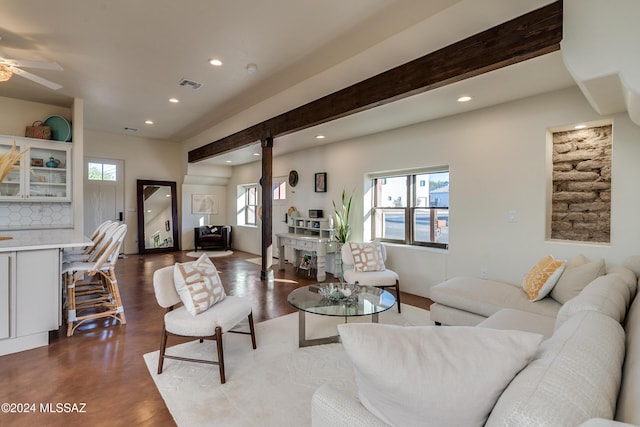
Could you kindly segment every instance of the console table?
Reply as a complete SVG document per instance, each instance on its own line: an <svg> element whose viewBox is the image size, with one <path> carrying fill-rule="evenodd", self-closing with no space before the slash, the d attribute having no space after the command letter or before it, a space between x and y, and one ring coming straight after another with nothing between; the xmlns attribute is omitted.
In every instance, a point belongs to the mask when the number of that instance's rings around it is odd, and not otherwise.
<svg viewBox="0 0 640 427"><path fill-rule="evenodd" d="M285 259L284 252L285 245L294 249L295 258L294 263L300 258L299 254L302 252L315 252L317 259L317 272L316 276L317 280L321 282L326 279L326 254L336 252L337 248L337 242L333 241L328 237L324 237L316 235L305 235L290 233L276 234L279 251L279 269L284 270Z"/></svg>

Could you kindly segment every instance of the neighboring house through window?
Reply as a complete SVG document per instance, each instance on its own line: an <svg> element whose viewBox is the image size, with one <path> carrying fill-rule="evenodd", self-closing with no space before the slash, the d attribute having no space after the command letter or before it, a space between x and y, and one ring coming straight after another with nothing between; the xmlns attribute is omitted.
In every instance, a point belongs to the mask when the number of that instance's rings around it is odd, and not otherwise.
<svg viewBox="0 0 640 427"><path fill-rule="evenodd" d="M383 241L412 245L448 248L449 222L449 174L448 167L441 167L417 170L409 172L400 171L369 175L372 179L373 198L372 203L372 236Z"/></svg>

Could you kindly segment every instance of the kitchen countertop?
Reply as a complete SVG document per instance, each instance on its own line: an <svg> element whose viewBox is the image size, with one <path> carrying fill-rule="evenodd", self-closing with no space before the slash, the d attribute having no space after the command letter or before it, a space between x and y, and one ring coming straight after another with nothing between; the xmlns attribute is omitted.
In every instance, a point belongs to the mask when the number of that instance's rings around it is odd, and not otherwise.
<svg viewBox="0 0 640 427"><path fill-rule="evenodd" d="M71 229L40 229L36 230L6 231L0 231L0 237L13 237L10 239L0 240L0 252L63 248L87 246L92 244L92 241L81 233Z"/></svg>

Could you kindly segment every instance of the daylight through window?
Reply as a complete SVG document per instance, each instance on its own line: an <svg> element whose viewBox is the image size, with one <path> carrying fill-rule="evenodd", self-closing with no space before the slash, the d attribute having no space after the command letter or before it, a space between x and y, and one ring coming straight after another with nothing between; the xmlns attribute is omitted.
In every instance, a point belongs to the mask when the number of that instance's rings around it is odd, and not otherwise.
<svg viewBox="0 0 640 427"><path fill-rule="evenodd" d="M258 192L258 186L249 186L245 188L245 224L250 225L256 225L257 223Z"/></svg>
<svg viewBox="0 0 640 427"><path fill-rule="evenodd" d="M373 177L373 208L372 235L376 238L384 241L414 245L447 248L449 240L449 173L446 168L435 171L430 170L407 174L394 173Z"/></svg>
<svg viewBox="0 0 640 427"><path fill-rule="evenodd" d="M115 164L88 162L88 180L101 181L116 181L117 170Z"/></svg>

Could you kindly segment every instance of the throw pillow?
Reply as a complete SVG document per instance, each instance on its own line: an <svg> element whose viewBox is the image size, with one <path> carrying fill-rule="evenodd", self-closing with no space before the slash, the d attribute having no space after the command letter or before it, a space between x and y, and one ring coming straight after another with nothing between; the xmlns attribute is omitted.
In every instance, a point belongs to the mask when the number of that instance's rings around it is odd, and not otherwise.
<svg viewBox="0 0 640 427"><path fill-rule="evenodd" d="M360 243L348 242L354 261L354 267L355 271L363 272L380 271L385 270L385 266L381 248L378 241L371 241L373 242Z"/></svg>
<svg viewBox="0 0 640 427"><path fill-rule="evenodd" d="M392 325L354 323L337 325L345 349L353 364L361 403L372 413L388 424L402 426L483 426L496 401L513 378L533 357L542 339L542 335L519 331L484 328L447 326L407 327Z"/></svg>
<svg viewBox="0 0 640 427"><path fill-rule="evenodd" d="M194 262L176 263L174 267L174 281L175 287L184 305L188 312L195 316L205 311L224 298L226 294L215 266L207 256L204 254Z"/></svg>
<svg viewBox="0 0 640 427"><path fill-rule="evenodd" d="M606 270L604 259L598 259L598 260L568 268L564 271L558 282L551 292L551 297L555 300L563 304L576 296L590 283L596 278L605 274Z"/></svg>
<svg viewBox="0 0 640 427"><path fill-rule="evenodd" d="M546 256L536 263L529 272L525 275L522 286L532 302L540 300L548 295L556 284L562 273L565 267L565 261L561 260L556 260L551 256Z"/></svg>

